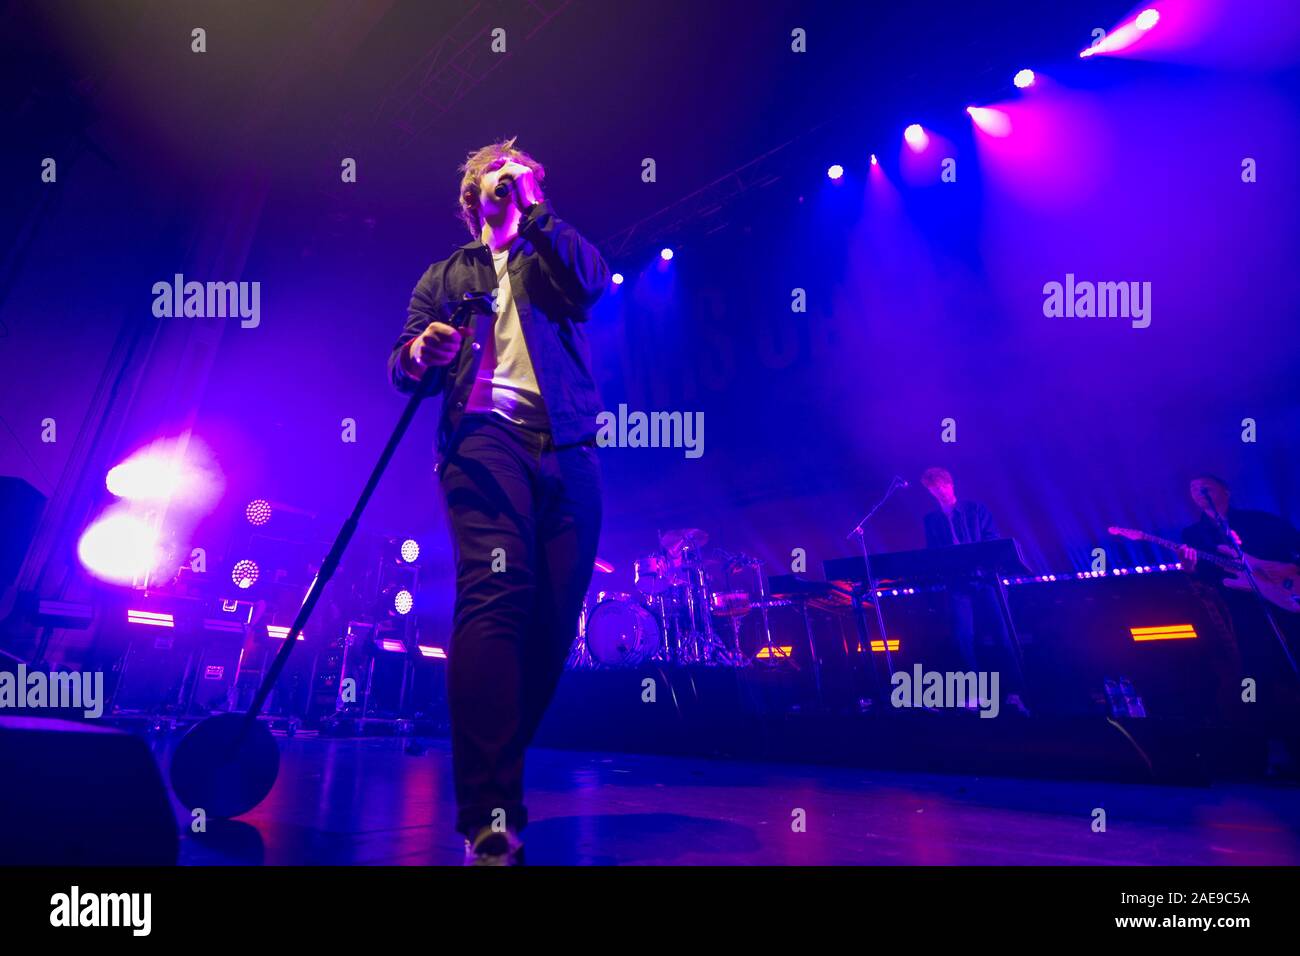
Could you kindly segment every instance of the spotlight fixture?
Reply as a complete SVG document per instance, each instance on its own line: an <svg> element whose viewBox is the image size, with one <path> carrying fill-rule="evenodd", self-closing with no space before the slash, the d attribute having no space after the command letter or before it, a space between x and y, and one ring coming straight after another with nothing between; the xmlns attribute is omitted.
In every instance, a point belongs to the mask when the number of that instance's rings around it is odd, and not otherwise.
<svg viewBox="0 0 1300 956"><path fill-rule="evenodd" d="M1036 78L1034 72L1029 68L1019 70L1014 76L1013 81L1014 85L1020 89L1026 89L1034 84Z"/></svg>
<svg viewBox="0 0 1300 956"><path fill-rule="evenodd" d="M256 562L249 559L244 559L237 562L232 569L232 582L241 589L248 589L256 582L259 576L260 570Z"/></svg>
<svg viewBox="0 0 1300 956"><path fill-rule="evenodd" d="M833 181L838 181L844 176L844 170L841 164L833 164L828 168L827 173L828 177Z"/></svg>
<svg viewBox="0 0 1300 956"><path fill-rule="evenodd" d="M418 542L413 539L407 539L402 542L400 549L401 558L408 563L413 563L418 559L420 551Z"/></svg>
<svg viewBox="0 0 1300 956"><path fill-rule="evenodd" d="M1148 8L1140 13L1135 21L1136 25L1139 29L1144 31L1149 30L1158 23L1160 16L1159 12L1152 8Z"/></svg>
<svg viewBox="0 0 1300 956"><path fill-rule="evenodd" d="M403 589L397 592L393 602L394 610L400 615L405 615L409 613L413 606L413 597L410 591Z"/></svg>
<svg viewBox="0 0 1300 956"><path fill-rule="evenodd" d="M617 285L621 285L624 281L624 276L620 272L615 272L612 276L612 280L613 284Z"/></svg>
<svg viewBox="0 0 1300 956"><path fill-rule="evenodd" d="M913 150L918 152L924 149L929 142L929 138L924 129L918 124L911 124L904 130L904 138L907 143Z"/></svg>
<svg viewBox="0 0 1300 956"><path fill-rule="evenodd" d="M263 499L256 499L248 503L245 513L248 522L255 527L263 526L269 521L272 515L272 510L269 502Z"/></svg>
<svg viewBox="0 0 1300 956"><path fill-rule="evenodd" d="M674 251L668 247L664 247L660 252L660 256L661 260L666 261L673 259L674 255Z"/></svg>

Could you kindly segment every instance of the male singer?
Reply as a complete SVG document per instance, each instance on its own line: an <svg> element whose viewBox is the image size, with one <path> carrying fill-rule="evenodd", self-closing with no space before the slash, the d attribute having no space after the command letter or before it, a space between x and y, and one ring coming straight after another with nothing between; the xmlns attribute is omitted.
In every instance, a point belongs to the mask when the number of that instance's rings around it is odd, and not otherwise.
<svg viewBox="0 0 1300 956"><path fill-rule="evenodd" d="M554 693L575 635L582 599L590 583L601 520L600 474L594 445L600 400L593 376L584 322L611 279L600 253L570 225L556 217L543 194L544 166L514 146L514 138L474 150L461 168L460 211L473 239L427 270L414 289L406 323L388 361L391 381L406 392L433 368L447 367L438 437L439 478L452 530L457 580L448 680L458 830L465 835L467 864L512 865L524 863L520 835L528 820L523 798L524 753ZM477 315L462 332L447 323L453 307L468 291L493 294L494 315Z"/></svg>

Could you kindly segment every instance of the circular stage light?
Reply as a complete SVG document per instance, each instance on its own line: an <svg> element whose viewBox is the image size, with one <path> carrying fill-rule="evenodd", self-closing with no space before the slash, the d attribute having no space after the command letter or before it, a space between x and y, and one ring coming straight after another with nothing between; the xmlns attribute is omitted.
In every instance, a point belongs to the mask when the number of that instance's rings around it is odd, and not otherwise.
<svg viewBox="0 0 1300 956"><path fill-rule="evenodd" d="M828 168L827 173L828 177L833 181L837 181L843 177L844 170L841 164L833 164Z"/></svg>
<svg viewBox="0 0 1300 956"><path fill-rule="evenodd" d="M259 576L260 570L256 562L248 559L237 561L232 570L232 582L241 589L248 589L256 582Z"/></svg>
<svg viewBox="0 0 1300 956"><path fill-rule="evenodd" d="M401 543L400 552L402 559L408 563L412 563L418 559L420 551L418 543L413 539L407 539Z"/></svg>
<svg viewBox="0 0 1300 956"><path fill-rule="evenodd" d="M660 258L664 261L669 261L674 257L674 253L671 248L665 247L660 251Z"/></svg>
<svg viewBox="0 0 1300 956"><path fill-rule="evenodd" d="M1013 83L1017 88L1024 89L1033 85L1035 81L1035 75L1032 70L1026 68L1019 71L1014 76Z"/></svg>
<svg viewBox="0 0 1300 956"><path fill-rule="evenodd" d="M1160 15L1158 11L1152 8L1148 8L1140 13L1136 19L1136 26L1143 31L1148 30L1155 26L1159 20Z"/></svg>
<svg viewBox="0 0 1300 956"><path fill-rule="evenodd" d="M404 589L397 592L394 598L394 608L399 615L405 615L409 613L413 606L413 598L412 593Z"/></svg>
<svg viewBox="0 0 1300 956"><path fill-rule="evenodd" d="M272 516L272 510L269 502L263 499L255 499L246 506L246 517L251 525L259 527L266 524Z"/></svg>
<svg viewBox="0 0 1300 956"><path fill-rule="evenodd" d="M924 129L918 124L911 124L904 130L904 139L912 150L918 152L924 149L929 142L929 138Z"/></svg>
<svg viewBox="0 0 1300 956"><path fill-rule="evenodd" d="M617 285L621 285L624 281L624 277L620 272L615 272L612 276L612 280L613 284Z"/></svg>

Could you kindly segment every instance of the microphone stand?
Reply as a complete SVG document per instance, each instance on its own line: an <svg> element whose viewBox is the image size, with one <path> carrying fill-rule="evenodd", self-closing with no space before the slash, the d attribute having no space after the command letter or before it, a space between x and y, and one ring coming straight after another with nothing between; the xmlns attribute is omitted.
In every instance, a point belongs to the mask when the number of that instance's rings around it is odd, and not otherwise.
<svg viewBox="0 0 1300 956"><path fill-rule="evenodd" d="M325 587L337 569L358 526L362 514L424 399L440 391L451 367L449 363L445 366L427 369L405 407L351 513L341 528L309 589L285 639L244 718L246 728L256 722L285 665L322 594ZM472 311L491 311L491 298L483 293L466 293L463 300L455 305L450 324L459 329L465 326Z"/></svg>
<svg viewBox="0 0 1300 956"><path fill-rule="evenodd" d="M857 536L862 550L867 580L867 594L874 604L888 673L891 683L893 674L892 657L889 648L882 606L876 591L876 585L865 540L865 526L899 487L903 487L907 484L895 476L892 480L885 494L880 500L845 537ZM866 652L871 655L870 640L868 633Z"/></svg>
<svg viewBox="0 0 1300 956"><path fill-rule="evenodd" d="M1202 488L1202 494L1217 525L1234 552L1253 591L1257 598L1282 652L1294 675L1300 680L1300 669L1291 653L1284 636L1269 606L1260 589L1254 574L1246 558L1243 547L1228 525L1226 517L1220 513L1208 491Z"/></svg>

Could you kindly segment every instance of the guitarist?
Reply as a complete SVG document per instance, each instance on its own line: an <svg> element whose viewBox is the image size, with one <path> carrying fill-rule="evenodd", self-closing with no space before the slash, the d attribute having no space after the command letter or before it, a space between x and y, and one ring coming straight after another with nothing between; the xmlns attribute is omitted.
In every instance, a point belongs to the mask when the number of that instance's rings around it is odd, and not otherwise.
<svg viewBox="0 0 1300 956"><path fill-rule="evenodd" d="M1219 546L1230 543L1220 524L1219 516L1226 518L1228 526L1239 537L1241 546L1246 553L1258 558L1294 563L1300 559L1300 534L1283 518L1261 511L1230 507L1230 490L1223 480L1211 475L1202 475L1193 479L1189 489L1193 501L1201 512L1198 521L1184 529L1182 537L1185 546L1180 551L1184 568L1214 582L1222 581L1223 572L1211 564L1197 565L1196 550L1218 552Z"/></svg>
<svg viewBox="0 0 1300 956"><path fill-rule="evenodd" d="M1231 543L1220 520L1226 519L1227 527L1238 539L1243 551L1256 558L1291 563L1300 561L1300 533L1284 519L1266 512L1231 507L1229 487L1224 480L1209 474L1194 477L1189 489L1192 500L1201 512L1198 520L1182 532L1183 546L1180 550L1183 569L1216 586L1228 609L1236 633L1244 674L1256 679L1261 708L1272 727L1292 726L1300 712L1300 692L1266 614L1271 616L1280 628L1294 655L1300 646L1296 615L1268 611L1254 593L1221 586L1226 573L1209 562L1197 562L1197 550L1218 554L1220 546ZM1295 770L1296 742L1290 741L1291 759L1286 758L1280 740L1270 740L1270 763L1274 769L1285 766L1293 774Z"/></svg>

